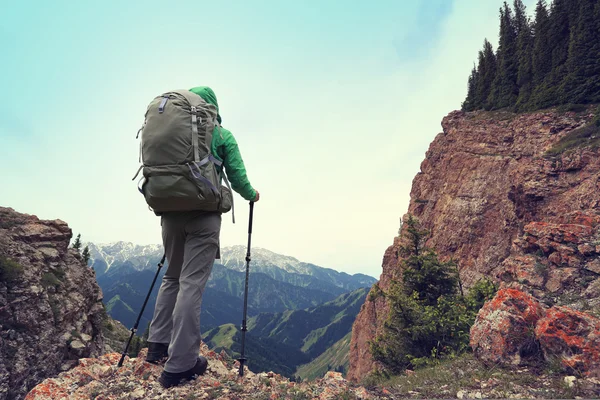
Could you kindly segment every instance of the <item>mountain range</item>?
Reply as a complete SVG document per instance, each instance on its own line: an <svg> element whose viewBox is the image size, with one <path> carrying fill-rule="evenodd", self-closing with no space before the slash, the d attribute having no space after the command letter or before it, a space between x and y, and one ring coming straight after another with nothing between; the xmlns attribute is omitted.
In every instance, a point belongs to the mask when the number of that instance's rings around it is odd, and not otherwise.
<svg viewBox="0 0 600 400"><path fill-rule="evenodd" d="M343 372L347 371L350 333L353 322L366 298L368 289L362 288L342 295L331 301L312 308L300 310L290 310L280 313L262 313L249 319L247 336L249 353L247 354L249 368L254 371L273 371L289 377L296 376L303 379L319 377L330 369L336 369ZM206 332L203 336L205 342L217 352L224 350L234 358L239 356L241 347L241 332L232 324L226 324ZM314 359L316 364L310 364Z"/></svg>
<svg viewBox="0 0 600 400"><path fill-rule="evenodd" d="M249 282L248 311L249 321L248 344L253 371L272 370L287 376L294 376L298 366L309 363L348 334L369 289L377 280L364 274L351 275L305 262L256 247L252 252ZM154 276L163 251L160 245L139 246L124 241L105 245L87 243L91 257L91 264L104 295L104 304L109 315L129 328L134 324ZM241 321L245 280L246 250L243 246L221 248L221 259L215 261L202 302L201 323L208 345L218 350L225 350L232 355L238 354L241 336L237 326ZM152 317L160 280L169 266L165 265L160 272L158 280L140 322L139 333L145 332Z"/></svg>

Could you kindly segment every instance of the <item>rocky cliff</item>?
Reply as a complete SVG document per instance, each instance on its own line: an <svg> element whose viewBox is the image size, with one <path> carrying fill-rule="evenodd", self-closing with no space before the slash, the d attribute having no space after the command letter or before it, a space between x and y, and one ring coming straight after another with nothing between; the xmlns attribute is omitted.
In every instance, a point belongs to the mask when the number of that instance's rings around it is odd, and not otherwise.
<svg viewBox="0 0 600 400"><path fill-rule="evenodd" d="M105 315L101 301L102 293L96 282L93 270L85 265L78 252L68 246L73 233L64 221L44 221L32 216L18 213L11 209L0 207L0 399L21 399L33 387L44 379L74 366L79 358L99 355L104 347L101 326Z"/></svg>
<svg viewBox="0 0 600 400"><path fill-rule="evenodd" d="M600 199L598 193L600 182L600 159L595 144L595 130L585 129L594 116L591 109L581 113L550 111L522 114L503 112L453 112L442 120L443 131L432 142L413 184L408 212L418 218L431 233L428 245L436 249L442 259L452 258L458 262L461 278L467 288L482 277L491 277L506 287L517 287L532 294L546 306L565 305L584 311L593 311L597 308L600 291L599 232ZM359 380L374 368L367 343L375 337L387 315L387 307L383 296L368 296L354 324L351 345L349 379ZM399 274L398 243L397 237L384 254L383 269L378 290L387 290L392 279Z"/></svg>

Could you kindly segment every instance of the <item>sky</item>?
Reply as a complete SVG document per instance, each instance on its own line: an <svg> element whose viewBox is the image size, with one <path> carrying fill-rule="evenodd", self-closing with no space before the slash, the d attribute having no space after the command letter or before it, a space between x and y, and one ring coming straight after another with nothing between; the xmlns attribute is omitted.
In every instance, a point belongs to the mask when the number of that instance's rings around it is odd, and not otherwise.
<svg viewBox="0 0 600 400"><path fill-rule="evenodd" d="M340 271L380 276L383 253L398 233L400 217L407 212L412 183L430 143L441 130L441 118L460 107L465 97L467 79L485 37L497 45L500 0L335 1L331 0L114 1L21 1L4 4L0 21L0 88L0 204L45 219L63 219L85 241L103 243L123 240L139 244L160 243L160 221L148 208L131 179L139 167L137 134L149 101L166 91L208 85L217 93L224 127L232 131L240 147L252 185L262 194L255 208L252 245ZM222 215L221 246L247 243L248 203L236 194L236 225L229 214ZM532 14L535 1L525 2Z"/></svg>

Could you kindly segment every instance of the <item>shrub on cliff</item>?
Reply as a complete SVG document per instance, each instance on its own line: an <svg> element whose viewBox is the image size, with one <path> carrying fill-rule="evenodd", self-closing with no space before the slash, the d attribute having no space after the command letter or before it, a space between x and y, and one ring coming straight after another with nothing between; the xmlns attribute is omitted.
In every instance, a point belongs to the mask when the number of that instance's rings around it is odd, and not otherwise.
<svg viewBox="0 0 600 400"><path fill-rule="evenodd" d="M382 364L389 373L396 374L402 372L407 368L417 367L467 351L469 347L469 331L478 311L485 301L493 297L496 289L491 282L484 280L473 286L468 295L463 295L456 266L453 262L441 262L434 250L424 246L429 233L420 228L418 221L410 215L403 236L399 255L402 262L402 280L393 280L390 288L385 294L390 310L382 332L371 344L370 349L374 359Z"/></svg>
<svg viewBox="0 0 600 400"><path fill-rule="evenodd" d="M0 256L0 282L10 283L17 280L23 273L23 267L16 262L7 258Z"/></svg>

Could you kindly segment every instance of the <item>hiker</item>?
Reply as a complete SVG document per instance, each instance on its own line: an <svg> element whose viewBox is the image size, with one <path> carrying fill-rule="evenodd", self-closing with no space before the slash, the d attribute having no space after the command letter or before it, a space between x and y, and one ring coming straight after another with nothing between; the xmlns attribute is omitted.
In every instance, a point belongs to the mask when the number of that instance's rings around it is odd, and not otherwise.
<svg viewBox="0 0 600 400"><path fill-rule="evenodd" d="M161 215L162 237L168 264L156 301L154 316L149 329L147 361L155 364L167 358L159 381L166 389L204 373L208 365L207 359L199 355L201 338L200 325L200 314L203 291L212 270L214 260L219 258L219 239L221 223L221 211L204 211L199 204L200 210L156 212ZM258 201L260 197L248 180L242 158L235 139L231 132L221 127L221 118L215 93L208 87L196 87L189 90L201 99L187 93L172 92L164 95L158 107L154 106L155 113L168 113L170 107L186 104L185 100L205 102L212 106L216 117L210 143L203 144L202 140L209 140L211 124L205 136L200 128L199 143L194 143L196 153L204 148L209 154L202 159L176 166L188 167L192 177L202 182L224 167L227 176L219 175L226 183L228 178L232 188L248 201ZM149 204L155 210L176 208L178 203L184 205L184 200L172 199L168 200L151 199L161 191L157 187L160 178L165 178L157 173L154 184L151 171L147 173L145 167L144 176L150 176L148 186L141 189ZM143 147L142 156L147 167L147 152L159 148L169 153L169 145L177 146L177 142L159 145ZM200 125L211 119L209 106L207 118L192 119L192 125ZM198 132L198 127L192 126L194 138ZM152 136L144 130L142 134L142 145L146 134ZM184 117L188 120L190 114L189 107ZM219 182L214 184L206 183L212 187L221 186ZM203 196L194 193L194 201ZM147 115L147 122L151 123L152 115ZM151 155L156 159L167 155ZM184 154L192 152L186 148ZM226 195L221 201L227 202ZM176 192L186 191L182 188ZM189 179L184 184L189 185Z"/></svg>

